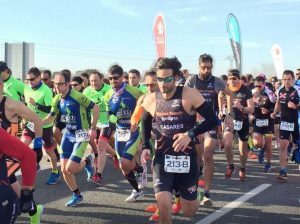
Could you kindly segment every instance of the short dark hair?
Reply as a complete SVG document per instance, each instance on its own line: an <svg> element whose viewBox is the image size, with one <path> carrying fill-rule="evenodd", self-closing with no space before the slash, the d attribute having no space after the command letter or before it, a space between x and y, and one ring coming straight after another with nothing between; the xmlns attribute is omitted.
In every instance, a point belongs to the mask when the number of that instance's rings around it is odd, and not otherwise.
<svg viewBox="0 0 300 224"><path fill-rule="evenodd" d="M68 69L64 69L60 72L63 73L64 73L68 75L69 77L69 81L71 79L71 75L72 75L70 70Z"/></svg>
<svg viewBox="0 0 300 224"><path fill-rule="evenodd" d="M274 80L274 82L277 82L278 80L277 76L273 76L272 78L271 76L271 80L270 78L271 82Z"/></svg>
<svg viewBox="0 0 300 224"><path fill-rule="evenodd" d="M199 64L202 62L211 62L209 63L213 64L213 59L211 55L205 53L205 54L200 55L198 60Z"/></svg>
<svg viewBox="0 0 300 224"><path fill-rule="evenodd" d="M247 84L247 77L244 75L240 76L240 79L243 80L244 83Z"/></svg>
<svg viewBox="0 0 300 224"><path fill-rule="evenodd" d="M296 78L295 77L294 72L290 70L284 70L283 75L291 75L292 79Z"/></svg>
<svg viewBox="0 0 300 224"><path fill-rule="evenodd" d="M136 69L130 69L128 73L132 73L136 74L139 79L140 77L140 72Z"/></svg>
<svg viewBox="0 0 300 224"><path fill-rule="evenodd" d="M121 76L123 75L123 71L122 67L117 64L114 65L113 65L109 68L108 72L112 74L119 74L117 75Z"/></svg>
<svg viewBox="0 0 300 224"><path fill-rule="evenodd" d="M71 78L71 77L68 72L67 72L63 70L63 71L55 73L55 77L57 75L63 76L66 83L69 83Z"/></svg>
<svg viewBox="0 0 300 224"><path fill-rule="evenodd" d="M73 76L71 81L72 81L78 82L78 84L82 84L83 83L83 79L79 76Z"/></svg>
<svg viewBox="0 0 300 224"><path fill-rule="evenodd" d="M41 74L40 70L36 67L33 67L29 69L27 73L27 74L31 74L36 77L40 76Z"/></svg>
<svg viewBox="0 0 300 224"><path fill-rule="evenodd" d="M85 78L89 79L89 74L85 72L84 72L80 74L81 77L85 77Z"/></svg>
<svg viewBox="0 0 300 224"><path fill-rule="evenodd" d="M0 61L0 72L2 72L6 70L7 68L8 70L8 67L6 63L2 61Z"/></svg>
<svg viewBox="0 0 300 224"><path fill-rule="evenodd" d="M151 70L145 72L144 74L144 78L148 76L156 76L157 75L155 71L151 69Z"/></svg>
<svg viewBox="0 0 300 224"><path fill-rule="evenodd" d="M104 75L96 70L93 71L89 74L94 74L98 75L99 78L102 79L104 78Z"/></svg>
<svg viewBox="0 0 300 224"><path fill-rule="evenodd" d="M182 75L181 74L180 70L182 66L178 59L174 56L173 58L165 58L161 57L156 60L154 67L157 72L157 70L166 69L172 69L173 71L173 76L180 75Z"/></svg>
<svg viewBox="0 0 300 224"><path fill-rule="evenodd" d="M258 76L254 79L256 80L254 81L261 82L265 83L266 79L262 76Z"/></svg>
<svg viewBox="0 0 300 224"><path fill-rule="evenodd" d="M240 71L237 69L229 69L228 72L228 76L234 76L238 78L239 80L240 78Z"/></svg>
<svg viewBox="0 0 300 224"><path fill-rule="evenodd" d="M42 74L46 74L50 77L48 78L51 78L52 74L50 70L44 70L43 69Z"/></svg>
<svg viewBox="0 0 300 224"><path fill-rule="evenodd" d="M254 79L252 74L247 74L246 76L248 83L249 81Z"/></svg>
<svg viewBox="0 0 300 224"><path fill-rule="evenodd" d="M221 79L224 81L228 81L228 76L224 74L222 76L221 74Z"/></svg>

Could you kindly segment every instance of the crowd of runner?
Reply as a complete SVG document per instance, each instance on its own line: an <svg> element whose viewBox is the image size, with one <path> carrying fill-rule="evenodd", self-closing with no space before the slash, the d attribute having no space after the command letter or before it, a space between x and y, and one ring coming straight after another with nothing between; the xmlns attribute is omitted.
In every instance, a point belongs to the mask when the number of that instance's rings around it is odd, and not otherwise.
<svg viewBox="0 0 300 224"><path fill-rule="evenodd" d="M210 194L214 170L214 154L216 150L224 151L228 165L224 169L224 178L229 179L237 170L240 181L247 181L247 159L253 159L262 164L262 172L269 172L272 167L272 149L278 148L279 160L279 168L277 178L281 181L286 181L288 177L287 161L293 158L293 151L299 148L300 71L284 70L281 80L275 76L268 80L265 75L241 75L238 69L230 69L227 74L220 77L212 75L213 67L213 58L208 53L199 56L199 74L189 74L177 58L159 58L151 69L142 76L138 70L132 69L127 73L117 64L110 67L106 75L95 70L74 77L68 69L52 73L48 70L42 71L35 67L29 69L23 82L14 77L5 62L0 62L0 209L1 224L13 223L21 212L29 214L31 224L39 224L43 210L43 206L35 202L33 196L36 173L40 168L40 163L45 153L51 165L51 171L45 183L49 185L56 185L62 177L70 191L71 196L64 206L73 207L85 202L76 180L76 174L84 169L87 174L87 181L100 185L103 181L102 177L107 157L112 159L116 171L120 170L132 189L132 193L126 198L126 202L134 202L143 198L143 189L147 183L147 174L153 173L153 185L157 205L146 208L154 213L149 220L164 223L172 223L172 214L182 211L185 216L192 217L200 206L212 206L214 196ZM233 144L236 137L238 141L240 164L234 164ZM16 172L21 168L22 184L17 181ZM147 170L147 160L152 160L151 170ZM203 195L199 194L198 187L205 189ZM89 144L92 150L89 155L86 151ZM17 133L21 129L21 138ZM171 202L174 194L175 200Z"/></svg>

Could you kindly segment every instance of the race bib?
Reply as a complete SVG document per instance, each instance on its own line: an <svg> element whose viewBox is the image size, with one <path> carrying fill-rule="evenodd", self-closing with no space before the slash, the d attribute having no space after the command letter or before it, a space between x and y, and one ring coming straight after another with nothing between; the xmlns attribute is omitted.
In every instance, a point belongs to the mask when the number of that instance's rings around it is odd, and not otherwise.
<svg viewBox="0 0 300 224"><path fill-rule="evenodd" d="M80 130L75 131L75 134L76 142L85 142L90 140L90 137L88 131L84 129Z"/></svg>
<svg viewBox="0 0 300 224"><path fill-rule="evenodd" d="M268 124L268 119L256 119L256 126L259 127L264 127L268 126L269 122Z"/></svg>
<svg viewBox="0 0 300 224"><path fill-rule="evenodd" d="M165 161L164 170L169 173L189 173L190 169L190 156L179 156L165 155Z"/></svg>
<svg viewBox="0 0 300 224"><path fill-rule="evenodd" d="M26 126L30 131L35 132L34 125L35 124L31 122L27 122L27 125Z"/></svg>
<svg viewBox="0 0 300 224"><path fill-rule="evenodd" d="M124 142L130 141L129 140L131 136L131 134L130 130L126 129L117 129L116 131L117 137L117 141Z"/></svg>
<svg viewBox="0 0 300 224"><path fill-rule="evenodd" d="M235 131L240 131L241 130L243 125L243 121L233 120L234 128Z"/></svg>
<svg viewBox="0 0 300 224"><path fill-rule="evenodd" d="M109 126L108 122L107 124L99 123L97 123L96 127L99 129L103 129L104 128L109 127Z"/></svg>
<svg viewBox="0 0 300 224"><path fill-rule="evenodd" d="M280 126L280 130L290 131L294 131L294 123L290 123L283 121L281 121Z"/></svg>

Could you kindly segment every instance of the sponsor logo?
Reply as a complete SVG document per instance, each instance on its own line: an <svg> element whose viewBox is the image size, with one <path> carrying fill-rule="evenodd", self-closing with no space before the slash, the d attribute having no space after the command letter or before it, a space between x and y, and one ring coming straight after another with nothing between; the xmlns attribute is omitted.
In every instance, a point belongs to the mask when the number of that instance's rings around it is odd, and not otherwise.
<svg viewBox="0 0 300 224"><path fill-rule="evenodd" d="M194 185L190 187L189 186L188 190L191 195L193 193L196 192L196 185Z"/></svg>

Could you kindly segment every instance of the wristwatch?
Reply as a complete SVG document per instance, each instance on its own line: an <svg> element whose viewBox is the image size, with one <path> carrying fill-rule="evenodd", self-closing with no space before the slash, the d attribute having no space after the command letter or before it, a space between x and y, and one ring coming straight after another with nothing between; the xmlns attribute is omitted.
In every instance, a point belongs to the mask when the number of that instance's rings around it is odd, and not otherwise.
<svg viewBox="0 0 300 224"><path fill-rule="evenodd" d="M196 137L194 132L192 131L194 130L190 130L187 132L188 136L192 139L190 140L195 140L195 136Z"/></svg>

